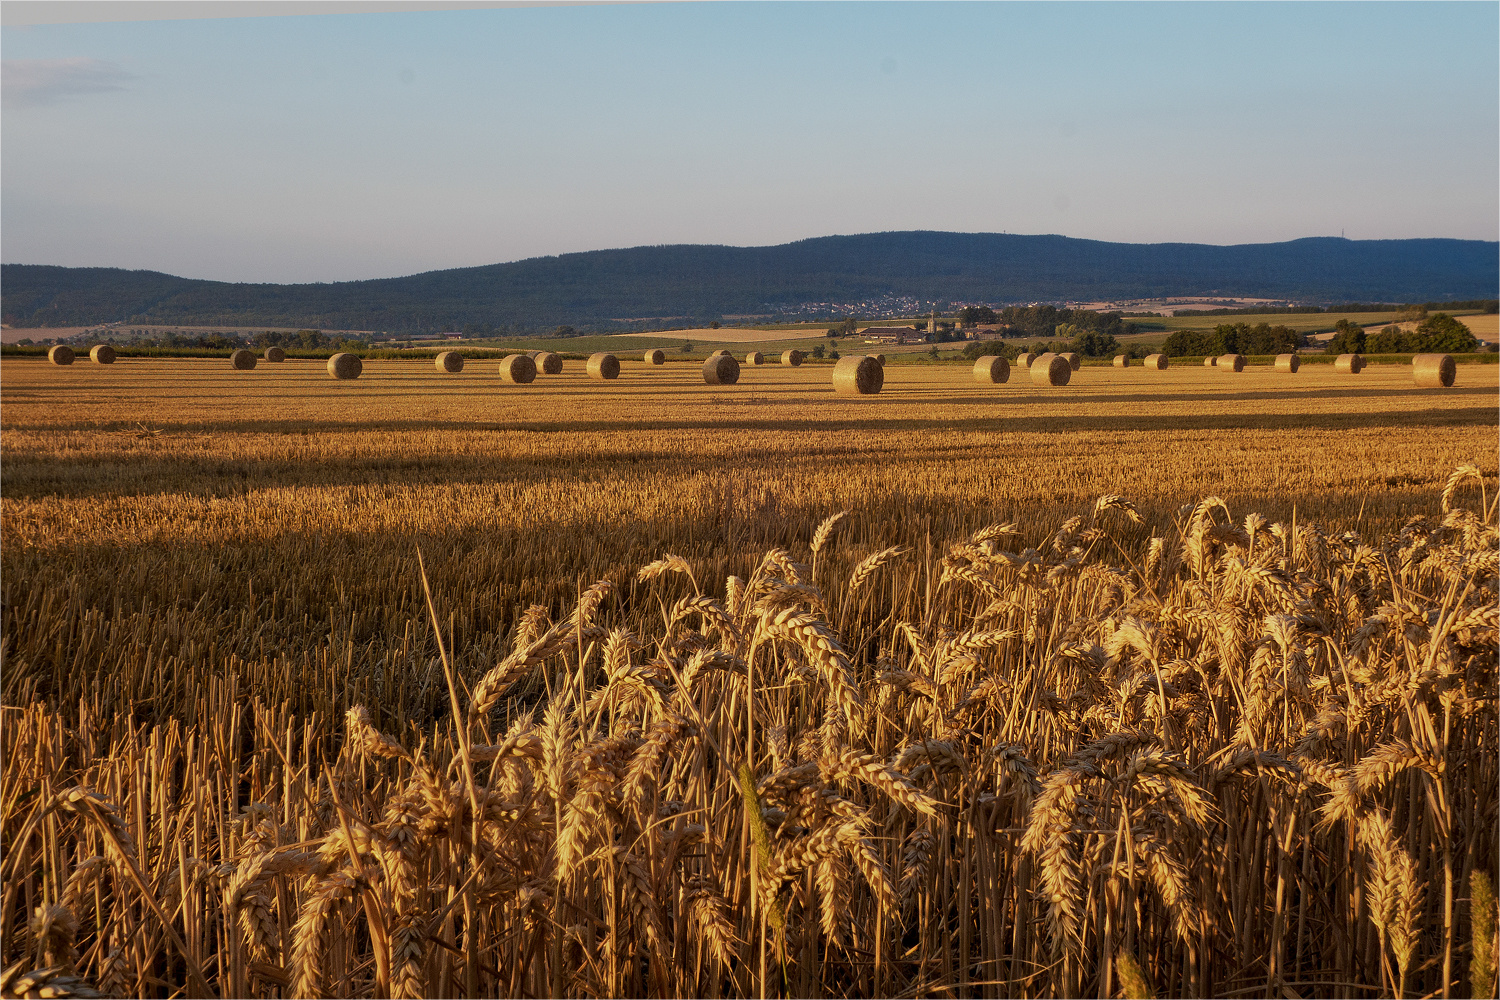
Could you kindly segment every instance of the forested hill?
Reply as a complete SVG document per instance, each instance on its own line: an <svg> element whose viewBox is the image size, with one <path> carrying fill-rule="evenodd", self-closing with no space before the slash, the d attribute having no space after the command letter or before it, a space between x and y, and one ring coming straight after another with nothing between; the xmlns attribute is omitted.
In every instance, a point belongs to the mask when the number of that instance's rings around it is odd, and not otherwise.
<svg viewBox="0 0 1500 1000"><path fill-rule="evenodd" d="M654 316L712 320L725 315L784 313L803 303L826 302L840 315L844 304L903 297L924 301L1002 303L1202 295L1261 297L1316 303L1357 301L1416 302L1496 297L1500 287L1500 243L1445 239L1364 241L1324 238L1232 246L1111 243L1054 236L903 232L815 238L773 247L670 245L580 253L386 279L324 284L242 284L186 279L155 272L8 264L0 268L0 313L12 327L80 326L114 322L411 331L470 328L523 332L563 323L600 328Z"/></svg>

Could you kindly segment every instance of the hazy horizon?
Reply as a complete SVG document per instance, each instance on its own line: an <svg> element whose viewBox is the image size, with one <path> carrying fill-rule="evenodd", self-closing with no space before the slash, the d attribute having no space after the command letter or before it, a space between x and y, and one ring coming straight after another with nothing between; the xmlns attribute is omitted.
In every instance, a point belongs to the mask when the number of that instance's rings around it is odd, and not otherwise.
<svg viewBox="0 0 1500 1000"><path fill-rule="evenodd" d="M577 252L668 244L770 246L829 235L921 230L1067 236L1111 242L1237 245L1312 237L1497 239L1500 220L1500 7L1465 3L1201 4L691 3L368 12L320 5L273 7L314 13L15 26L7 4L0 154L0 257L4 262L143 269L217 281L299 283L383 278Z"/></svg>

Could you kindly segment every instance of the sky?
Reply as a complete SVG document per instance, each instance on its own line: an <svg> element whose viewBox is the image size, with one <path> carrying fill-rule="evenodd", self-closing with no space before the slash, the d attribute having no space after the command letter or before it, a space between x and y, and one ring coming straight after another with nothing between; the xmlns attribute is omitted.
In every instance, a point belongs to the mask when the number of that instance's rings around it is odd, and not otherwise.
<svg viewBox="0 0 1500 1000"><path fill-rule="evenodd" d="M1497 239L1500 221L1500 5L1488 2L1194 3L696 2L397 9L371 4L120 5L7 3L0 10L0 258L9 263L140 268L221 281L317 282L386 277L577 251L667 243L770 245L816 236L901 230L1044 233L1122 242L1261 243L1308 237ZM26 24L103 16L153 19Z"/></svg>

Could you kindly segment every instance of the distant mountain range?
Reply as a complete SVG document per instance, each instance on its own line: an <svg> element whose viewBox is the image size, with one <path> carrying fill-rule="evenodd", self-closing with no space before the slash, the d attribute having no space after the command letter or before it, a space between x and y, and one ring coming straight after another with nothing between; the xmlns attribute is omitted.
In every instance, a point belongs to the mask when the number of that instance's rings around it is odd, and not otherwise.
<svg viewBox="0 0 1500 1000"><path fill-rule="evenodd" d="M11 327L83 326L110 323L275 327L412 332L464 329L522 333L568 324L595 329L639 328L663 317L703 321L729 316L816 314L824 303L830 317L859 311L858 304L1067 302L1182 296L1257 297L1309 303L1445 301L1496 297L1500 287L1500 244L1489 241L1434 239L1364 241L1324 238L1232 246L1112 243L1063 237L917 231L817 238L771 247L668 245L579 253L385 279L319 284L248 284L186 279L151 271L14 264L0 265L0 314Z"/></svg>

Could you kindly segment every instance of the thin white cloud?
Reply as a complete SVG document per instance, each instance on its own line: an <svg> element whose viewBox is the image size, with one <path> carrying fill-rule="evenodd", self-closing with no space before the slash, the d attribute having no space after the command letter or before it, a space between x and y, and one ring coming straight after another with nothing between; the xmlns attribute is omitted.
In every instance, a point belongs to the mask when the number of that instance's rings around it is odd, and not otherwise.
<svg viewBox="0 0 1500 1000"><path fill-rule="evenodd" d="M34 107L52 104L69 97L123 90L135 76L113 62L85 57L72 57L56 59L8 59L0 63L0 97L6 107Z"/></svg>

